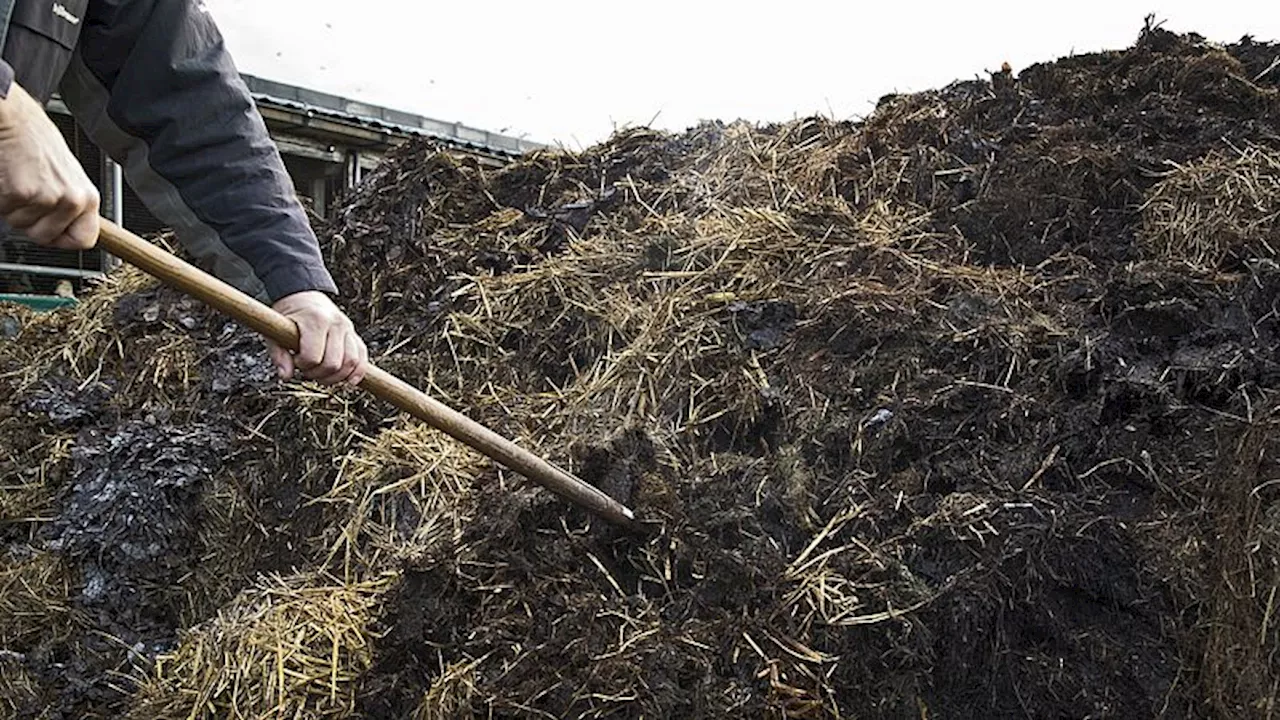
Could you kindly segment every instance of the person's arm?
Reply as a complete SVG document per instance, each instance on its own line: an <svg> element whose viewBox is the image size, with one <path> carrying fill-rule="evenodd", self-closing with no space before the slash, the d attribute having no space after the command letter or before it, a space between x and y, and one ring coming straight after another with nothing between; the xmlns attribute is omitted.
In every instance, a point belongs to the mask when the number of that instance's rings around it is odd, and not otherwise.
<svg viewBox="0 0 1280 720"><path fill-rule="evenodd" d="M272 356L283 375L292 374L295 363L306 377L327 382L358 382L367 367L367 351L349 322L328 297L337 290L322 260L319 247L276 148L203 3L190 0L92 0L84 19L79 44L61 84L61 95L89 136L123 167L131 185L156 216L176 229L181 242L200 264L239 289L270 303L297 321L302 332L302 349L294 356L272 345Z"/></svg>

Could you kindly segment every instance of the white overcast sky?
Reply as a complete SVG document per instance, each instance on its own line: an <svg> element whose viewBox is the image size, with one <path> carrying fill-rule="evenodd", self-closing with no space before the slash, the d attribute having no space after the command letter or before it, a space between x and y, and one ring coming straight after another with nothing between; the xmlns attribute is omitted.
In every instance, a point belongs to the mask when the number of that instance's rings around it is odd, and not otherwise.
<svg viewBox="0 0 1280 720"><path fill-rule="evenodd" d="M603 140L617 127L641 124L679 131L703 119L777 121L817 113L843 119L865 115L882 94L930 89L1010 63L1016 69L1069 54L1127 47L1136 39L1146 14L1155 14L1169 30L1198 32L1213 41L1232 42L1249 33L1260 40L1280 40L1280 3L1263 0L1083 0L1048 2L976 0L936 2L873 2L669 0L424 1L418 0L207 0L241 71L432 117L576 148Z"/></svg>

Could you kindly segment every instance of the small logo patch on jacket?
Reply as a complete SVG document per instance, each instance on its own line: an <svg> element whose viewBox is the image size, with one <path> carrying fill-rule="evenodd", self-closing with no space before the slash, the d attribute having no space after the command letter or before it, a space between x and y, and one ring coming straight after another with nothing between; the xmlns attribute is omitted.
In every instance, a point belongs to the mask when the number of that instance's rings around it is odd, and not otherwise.
<svg viewBox="0 0 1280 720"><path fill-rule="evenodd" d="M62 3L54 3L52 7L52 11L54 15L68 22L73 25L77 25L80 23L81 19L72 14Z"/></svg>

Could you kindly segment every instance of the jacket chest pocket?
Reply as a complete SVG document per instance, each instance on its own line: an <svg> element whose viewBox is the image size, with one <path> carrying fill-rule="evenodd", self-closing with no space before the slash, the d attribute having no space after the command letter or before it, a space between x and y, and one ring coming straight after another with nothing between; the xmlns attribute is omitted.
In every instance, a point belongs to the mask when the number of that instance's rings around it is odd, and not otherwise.
<svg viewBox="0 0 1280 720"><path fill-rule="evenodd" d="M21 26L56 42L67 50L74 50L82 27L88 0L15 0L11 23Z"/></svg>

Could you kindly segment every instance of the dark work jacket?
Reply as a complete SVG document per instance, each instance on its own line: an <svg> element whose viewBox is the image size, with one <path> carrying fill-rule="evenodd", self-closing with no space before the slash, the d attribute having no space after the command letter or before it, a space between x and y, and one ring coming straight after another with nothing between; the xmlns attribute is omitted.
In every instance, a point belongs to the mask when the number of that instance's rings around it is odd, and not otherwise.
<svg viewBox="0 0 1280 720"><path fill-rule="evenodd" d="M318 244L277 151L203 1L193 0L0 0L0 34L3 40L0 94L7 94L12 81L43 103L57 90L87 135L121 166L131 186L156 217L175 228L184 246L203 267L252 296L271 301L304 290L336 291L321 258Z"/></svg>

